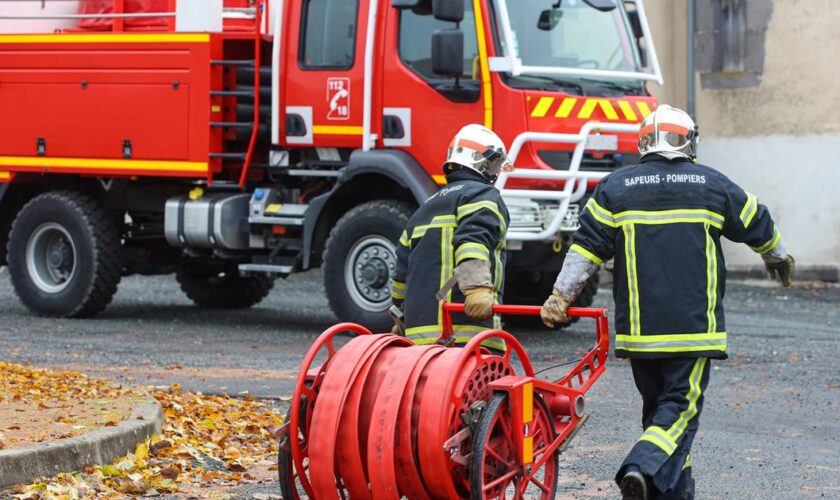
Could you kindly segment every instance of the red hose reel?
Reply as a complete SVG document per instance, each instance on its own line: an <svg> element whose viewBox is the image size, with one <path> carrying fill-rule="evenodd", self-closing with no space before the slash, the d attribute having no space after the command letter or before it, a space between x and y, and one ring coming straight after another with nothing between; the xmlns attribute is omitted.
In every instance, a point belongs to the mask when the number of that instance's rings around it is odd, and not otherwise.
<svg viewBox="0 0 840 500"><path fill-rule="evenodd" d="M553 382L538 379L521 344L508 332L490 329L476 336L464 347L417 346L405 338L390 334L375 335L360 325L343 322L325 331L311 347L302 364L280 445L279 474L283 498L347 499L528 498L553 499L557 481L557 454L586 420L582 396L603 372L610 343L605 309L570 308L570 316L594 318L597 343L565 377ZM463 312L463 304L443 304L443 339L452 337L451 312ZM499 305L493 308L497 314L538 315L540 307ZM508 348L504 354L494 354L480 345L490 338L504 341ZM338 340L349 334L355 336L339 347Z"/></svg>

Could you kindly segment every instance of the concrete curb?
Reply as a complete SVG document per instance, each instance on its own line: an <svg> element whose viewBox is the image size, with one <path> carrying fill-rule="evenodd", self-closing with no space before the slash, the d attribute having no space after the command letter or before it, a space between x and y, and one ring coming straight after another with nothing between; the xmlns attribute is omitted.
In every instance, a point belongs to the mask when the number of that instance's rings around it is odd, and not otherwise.
<svg viewBox="0 0 840 500"><path fill-rule="evenodd" d="M103 428L80 436L19 448L0 451L0 488L4 488L17 484L27 484L40 477L52 476L60 472L78 471L92 465L101 465L110 463L113 459L134 451L135 445L150 436L161 432L163 420L163 412L159 403L147 394L147 400L134 408L129 419L115 426Z"/></svg>

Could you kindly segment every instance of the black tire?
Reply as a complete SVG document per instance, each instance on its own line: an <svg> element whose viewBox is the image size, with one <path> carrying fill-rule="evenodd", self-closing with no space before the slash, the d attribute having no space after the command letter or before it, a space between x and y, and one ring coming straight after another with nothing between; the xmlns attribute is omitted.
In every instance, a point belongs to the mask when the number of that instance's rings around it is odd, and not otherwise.
<svg viewBox="0 0 840 500"><path fill-rule="evenodd" d="M290 449L281 442L278 447L278 477L281 491L281 495L284 500L296 500L305 495L305 491L299 481L295 479L295 469ZM299 414L299 429L298 433L299 439L305 440L306 437L303 432L306 420L307 404L305 396L301 396L302 399ZM285 421L287 423L291 421L291 406L286 414ZM287 432L292 432L291 427ZM292 439L288 437L284 439Z"/></svg>
<svg viewBox="0 0 840 500"><path fill-rule="evenodd" d="M33 313L48 316L82 318L93 316L105 309L115 295L121 278L123 263L118 216L106 210L94 199L82 193L67 191L54 191L41 194L30 200L18 213L10 231L7 252L11 279L16 292L22 303Z"/></svg>
<svg viewBox="0 0 840 500"><path fill-rule="evenodd" d="M284 500L294 500L300 497L296 491L296 486L294 478L294 466L292 457L289 449L285 449L282 441L278 447L278 476L281 495ZM287 411L285 422L290 422L291 410Z"/></svg>
<svg viewBox="0 0 840 500"><path fill-rule="evenodd" d="M509 274L506 278L504 300L506 304L527 305L542 305L551 293L557 274L556 272L525 272L517 271ZM577 307L590 307L594 302L594 298L597 293L599 284L599 273L595 272L587 281L572 306ZM527 316L509 316L505 318L506 324L527 327L538 327L543 324L539 318ZM563 328L577 322L581 318L572 318L571 324L559 326Z"/></svg>
<svg viewBox="0 0 840 500"><path fill-rule="evenodd" d="M210 309L243 309L251 307L262 301L270 292L274 284L274 277L261 275L247 276L240 275L235 265L226 266L221 268L211 266L207 267L188 265L179 268L176 272L176 278L183 292L199 307Z"/></svg>
<svg viewBox="0 0 840 500"><path fill-rule="evenodd" d="M496 393L483 411L477 425L477 429L472 445L473 450L470 462L470 499L475 500L483 500L482 489L484 483L483 472L484 455L478 451L479 446L483 451L483 445L487 440L490 433L494 430L494 415L498 412L503 410L502 406L508 400L508 393ZM551 415L545 402L539 395L534 395L534 404L539 406L541 413L548 418L546 429L551 433L550 438L546 441L553 442L555 435L550 423ZM544 497L550 499L555 498L558 479L558 471L559 461L556 455L553 460L553 471L554 481L550 493ZM534 411L535 417L540 414ZM526 496L527 499L534 496Z"/></svg>
<svg viewBox="0 0 840 500"><path fill-rule="evenodd" d="M390 293L390 281L396 261L394 250L413 210L407 203L390 200L378 200L362 204L349 211L337 221L326 243L323 258L324 284L331 308L340 320L359 323L375 331L385 331L391 329L392 321L387 312L391 304ZM353 275L358 272L359 276L344 279L347 273Z"/></svg>

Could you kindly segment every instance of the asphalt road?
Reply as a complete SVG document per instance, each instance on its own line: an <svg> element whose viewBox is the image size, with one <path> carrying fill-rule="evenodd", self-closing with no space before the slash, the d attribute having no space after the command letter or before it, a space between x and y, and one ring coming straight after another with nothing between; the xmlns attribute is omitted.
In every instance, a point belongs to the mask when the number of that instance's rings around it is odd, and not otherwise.
<svg viewBox="0 0 840 500"><path fill-rule="evenodd" d="M840 288L799 288L784 290L773 287L731 283L725 300L730 341L730 360L714 363L700 428L692 453L699 498L840 498L840 371L837 354L840 350ZM191 306L172 277L124 278L113 304L100 317L90 320L58 320L32 316L18 303L6 273L0 271L0 359L43 366L69 368L128 380L136 384L166 385L177 382L187 389L276 398L288 397L299 362L315 337L335 320L326 303L318 271L279 281L271 296L256 308L245 311L203 311ZM619 494L611 479L618 464L640 432L640 404L627 363L614 360L588 396L590 420L561 459L561 498L615 498ZM514 330L538 368L579 356L593 342L591 323L582 322L562 332ZM246 498L255 492L276 493L274 488L233 490L235 497ZM611 307L609 288L601 288L595 304Z"/></svg>

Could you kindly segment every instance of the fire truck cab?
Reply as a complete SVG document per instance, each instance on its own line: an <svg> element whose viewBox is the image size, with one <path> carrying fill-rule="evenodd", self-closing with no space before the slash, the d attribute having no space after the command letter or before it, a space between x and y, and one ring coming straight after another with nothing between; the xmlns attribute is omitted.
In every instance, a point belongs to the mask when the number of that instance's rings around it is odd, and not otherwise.
<svg viewBox="0 0 840 500"><path fill-rule="evenodd" d="M108 306L122 275L175 273L185 293L200 307L237 308L253 306L268 294L275 278L322 266L327 297L336 316L380 329L387 328L395 244L413 210L446 182L441 168L450 139L467 122L492 127L507 144L518 171L501 176L497 185L511 208L506 302L537 303L548 294L577 224L577 214L599 178L636 158L635 136L638 124L657 104L645 85L662 77L641 0L85 0L44 6L40 1L0 5L0 153L0 265L6 263L21 302L38 314L72 317L92 316ZM590 304L598 282L593 280L581 296L581 306Z"/></svg>

